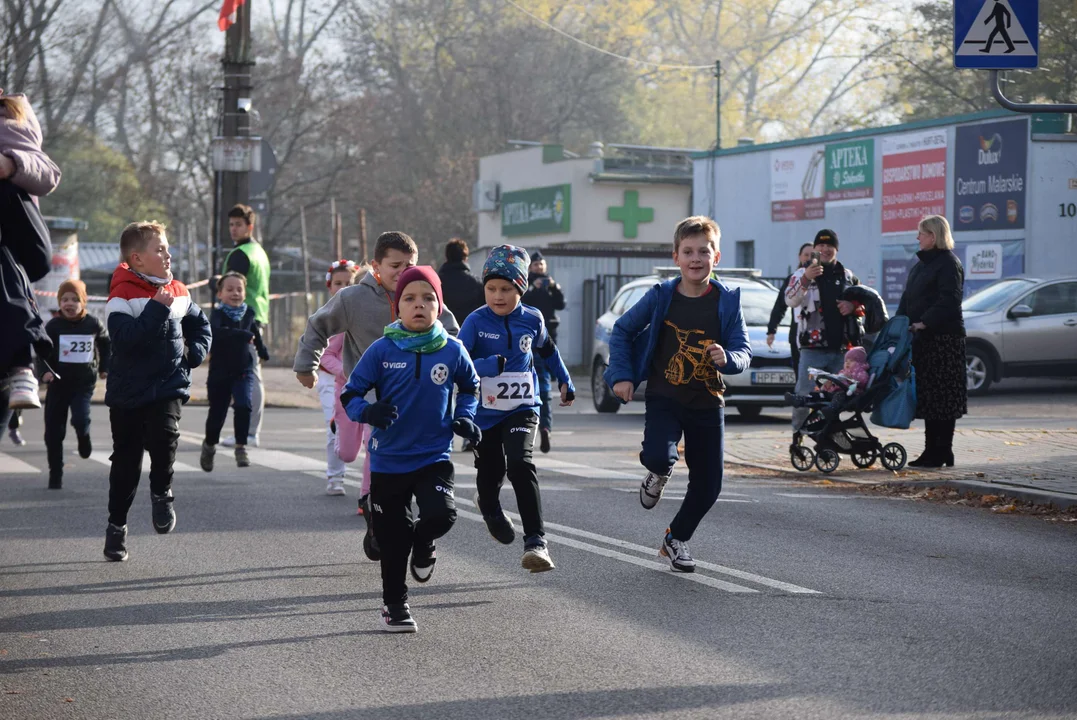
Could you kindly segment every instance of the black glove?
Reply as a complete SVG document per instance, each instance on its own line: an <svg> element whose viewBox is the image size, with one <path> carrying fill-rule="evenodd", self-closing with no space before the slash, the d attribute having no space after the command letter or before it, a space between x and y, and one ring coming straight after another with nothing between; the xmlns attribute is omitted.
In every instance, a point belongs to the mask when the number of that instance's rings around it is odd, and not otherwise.
<svg viewBox="0 0 1077 720"><path fill-rule="evenodd" d="M571 402L575 400L575 392L570 388L564 396L564 402Z"/></svg>
<svg viewBox="0 0 1077 720"><path fill-rule="evenodd" d="M498 355L494 357L496 357L498 362L498 376L504 372L506 361L506 357Z"/></svg>
<svg viewBox="0 0 1077 720"><path fill-rule="evenodd" d="M388 429L399 417L396 406L384 401L378 401L367 406L362 413L362 422L382 430Z"/></svg>
<svg viewBox="0 0 1077 720"><path fill-rule="evenodd" d="M480 443L482 438L482 433L480 429L471 419L465 418L458 418L452 422L451 428L455 434L465 439L469 440L476 445Z"/></svg>

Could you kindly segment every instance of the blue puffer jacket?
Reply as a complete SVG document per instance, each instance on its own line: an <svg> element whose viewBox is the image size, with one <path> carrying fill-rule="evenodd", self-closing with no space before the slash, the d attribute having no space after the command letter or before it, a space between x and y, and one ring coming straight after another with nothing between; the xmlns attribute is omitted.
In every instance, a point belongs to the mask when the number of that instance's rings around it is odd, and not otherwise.
<svg viewBox="0 0 1077 720"><path fill-rule="evenodd" d="M609 340L610 354L609 365L604 376L606 382L611 388L618 382L631 381L635 387L647 379L663 321L667 314L676 288L682 279L678 277L655 285L627 312L617 320ZM727 364L721 368L721 374L730 375L741 373L750 366L752 355L742 311L739 289L731 289L712 278L708 281L720 294L718 311L721 328L721 337L718 342L726 352Z"/></svg>
<svg viewBox="0 0 1077 720"><path fill-rule="evenodd" d="M186 286L174 279L166 287L173 295L173 304L168 307L152 299L159 289L138 276L125 265L121 265L113 275L106 311L108 331L112 342L112 355L109 365L105 401L109 407L130 408L143 406L153 402L178 398L185 402L189 399L190 371L202 363L210 350L211 334L209 322L200 308L192 302Z"/></svg>
<svg viewBox="0 0 1077 720"><path fill-rule="evenodd" d="M392 340L383 337L369 346L353 370L340 400L349 418L359 423L368 404L364 398L373 387L379 400L397 406L398 418L388 429L374 428L368 446L372 471L393 474L409 473L437 462L449 460L453 434L450 423L457 418L474 419L479 380L470 358L459 341L451 337L443 348L430 353L401 351ZM459 389L454 414L452 410L453 384Z"/></svg>
<svg viewBox="0 0 1077 720"><path fill-rule="evenodd" d="M461 326L458 337L473 358L480 378L493 378L502 373L530 373L532 379L528 394L533 396L533 402L505 411L484 407L481 401L475 421L484 432L514 413L526 410L536 413L541 406L532 352L538 353L559 381L575 393L571 377L547 331L541 311L522 303L508 316L499 316L486 305L468 315ZM503 368L499 358L504 358Z"/></svg>

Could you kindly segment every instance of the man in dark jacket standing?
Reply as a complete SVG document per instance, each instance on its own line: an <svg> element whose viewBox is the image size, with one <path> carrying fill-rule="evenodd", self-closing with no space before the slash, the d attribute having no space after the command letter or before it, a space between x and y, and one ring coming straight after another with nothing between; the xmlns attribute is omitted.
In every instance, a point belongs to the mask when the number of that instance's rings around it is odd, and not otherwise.
<svg viewBox="0 0 1077 720"><path fill-rule="evenodd" d="M470 251L465 240L453 237L447 244L445 250L446 261L438 272L442 287L445 304L453 315L461 323L473 311L486 303L482 282L472 274L467 262Z"/></svg>
<svg viewBox="0 0 1077 720"><path fill-rule="evenodd" d="M535 251L530 257L529 275L528 280L529 288L522 298L523 304L536 308L542 313L548 333L556 345L559 322L556 312L565 309L565 299L561 288L547 273L547 264L540 251ZM536 353L535 358L535 368L539 382L540 395L542 403L540 411L540 449L544 454L550 451L550 432L552 428L552 412L550 400L550 386L549 372L542 358Z"/></svg>

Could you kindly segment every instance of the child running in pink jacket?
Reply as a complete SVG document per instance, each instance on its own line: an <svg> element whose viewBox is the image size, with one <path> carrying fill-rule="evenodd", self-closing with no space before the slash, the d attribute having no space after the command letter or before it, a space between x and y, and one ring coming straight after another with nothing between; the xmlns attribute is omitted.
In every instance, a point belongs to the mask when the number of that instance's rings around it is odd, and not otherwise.
<svg viewBox="0 0 1077 720"><path fill-rule="evenodd" d="M318 391L327 428L327 495L345 496L344 482L346 465L355 461L366 436L366 426L349 419L340 403L339 398L352 369L343 367L342 355L344 335L340 334L330 338L328 346L320 361ZM330 296L361 279L366 273L366 269L348 260L340 260L332 265L326 275ZM369 492L370 475L369 454L364 462L361 497Z"/></svg>

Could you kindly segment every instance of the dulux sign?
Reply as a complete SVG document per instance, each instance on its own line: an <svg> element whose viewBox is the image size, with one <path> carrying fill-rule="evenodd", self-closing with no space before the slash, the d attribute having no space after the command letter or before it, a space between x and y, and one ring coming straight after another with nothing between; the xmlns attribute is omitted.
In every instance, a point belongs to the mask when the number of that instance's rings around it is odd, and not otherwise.
<svg viewBox="0 0 1077 720"><path fill-rule="evenodd" d="M1029 126L1027 118L1009 121L960 126L956 130L953 230L958 231L1019 229L1025 226L1026 190Z"/></svg>

